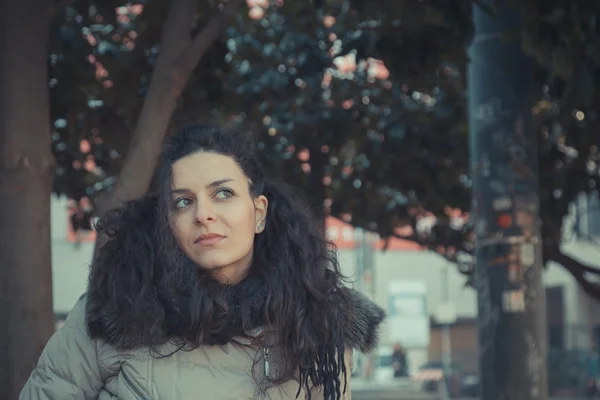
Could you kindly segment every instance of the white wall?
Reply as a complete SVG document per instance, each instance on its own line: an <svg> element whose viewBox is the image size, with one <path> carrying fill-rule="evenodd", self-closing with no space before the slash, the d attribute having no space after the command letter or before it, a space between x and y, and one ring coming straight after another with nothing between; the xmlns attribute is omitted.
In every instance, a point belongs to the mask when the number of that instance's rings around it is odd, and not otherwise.
<svg viewBox="0 0 600 400"><path fill-rule="evenodd" d="M65 313L71 310L76 301L86 290L90 263L93 252L93 244L82 243L77 250L74 244L67 241L68 218L66 197L58 198L53 196L51 202L51 240L52 262L53 292L53 304L55 313Z"/></svg>

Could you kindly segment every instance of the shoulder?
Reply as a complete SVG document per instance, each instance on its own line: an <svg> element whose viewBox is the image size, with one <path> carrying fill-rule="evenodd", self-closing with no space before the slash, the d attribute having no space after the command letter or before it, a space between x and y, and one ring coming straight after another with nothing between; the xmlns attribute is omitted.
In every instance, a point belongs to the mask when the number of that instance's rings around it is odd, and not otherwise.
<svg viewBox="0 0 600 400"><path fill-rule="evenodd" d="M69 313L63 325L57 333L65 340L65 343L77 343L77 346L83 350L97 352L98 342L90 337L86 323L86 309L87 297L84 293L75 304Z"/></svg>
<svg viewBox="0 0 600 400"><path fill-rule="evenodd" d="M79 298L71 310L68 314L64 324L63 328L67 327L72 329L82 334L87 335L86 322L86 308L87 296L84 292Z"/></svg>
<svg viewBox="0 0 600 400"><path fill-rule="evenodd" d="M100 344L99 340L93 338L90 334L87 323L87 315L88 297L87 293L82 294L69 313L61 330L66 330L68 335L75 336L80 339L79 342L92 347L96 347Z"/></svg>
<svg viewBox="0 0 600 400"><path fill-rule="evenodd" d="M86 309L87 297L84 293L77 301L69 313L62 327L58 329L48 342L44 351L47 357L41 357L49 364L55 363L59 360L72 360L63 366L78 364L91 366L97 365L102 374L111 372L117 365L123 354L118 352L111 346L101 340L92 338L88 331L86 321Z"/></svg>
<svg viewBox="0 0 600 400"><path fill-rule="evenodd" d="M82 294L68 315L64 325L61 329L66 329L69 336L74 336L73 339L80 343L82 346L86 346L94 349L98 357L98 361L102 364L106 364L109 366L125 356L125 353L118 350L101 338L97 338L92 336L88 327L88 310L89 297L87 293Z"/></svg>

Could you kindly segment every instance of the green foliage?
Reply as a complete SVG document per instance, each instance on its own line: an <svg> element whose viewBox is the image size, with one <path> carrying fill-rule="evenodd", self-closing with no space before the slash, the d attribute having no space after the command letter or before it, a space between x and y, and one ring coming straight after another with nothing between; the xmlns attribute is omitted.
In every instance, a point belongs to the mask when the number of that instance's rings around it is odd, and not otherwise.
<svg viewBox="0 0 600 400"><path fill-rule="evenodd" d="M444 61L447 57L433 47L427 47L434 29L446 29L447 36L461 37L452 49L461 48L458 58L464 61L464 46L468 39L468 30L460 31L460 20L468 20L469 12L448 24L440 20L442 9L433 9L428 5L410 6L410 2L399 2L384 14L395 18L379 20L361 10L359 3L327 2L319 8L308 2L286 2L265 10L263 18L256 20L242 14L197 70L174 117L176 121L196 116L194 110L211 108L214 114L234 117L242 126L250 127L259 135L265 164L282 178L303 187L321 204L325 199L334 215L351 214L357 223L388 233L393 231L392 219L385 217L390 213L403 214L409 206L423 204L432 209L442 209L448 197L430 189L437 186L450 195L454 179L448 179L447 174L431 174L438 164L451 165L454 157L460 159L459 175L467 173L464 154L466 135L463 122L457 123L464 114L461 66ZM57 128L55 151L60 162L55 188L72 196L92 195L110 185L128 145L128 137L136 121L156 56L162 17L166 14L165 1L146 1L143 14L116 17L115 9L71 9L55 24L55 35L66 30L71 34L52 50L61 61L51 68L58 83L53 90L54 118L66 119L66 126ZM91 155L79 152L79 141L83 138L90 140L94 159L100 167L95 175L72 168L73 159L83 162ZM387 59L392 67L390 77L374 77L378 61ZM343 57L356 63L356 70L343 71L335 65ZM419 171L419 175L410 176L401 171ZM93 36L93 40L85 39L79 32ZM441 135L450 148L437 139ZM429 50L417 54L416 48Z"/></svg>
<svg viewBox="0 0 600 400"><path fill-rule="evenodd" d="M270 171L277 171L287 180L306 188L316 200L324 201L334 216L352 216L353 223L389 236L399 224L405 223L408 210L417 207L440 211L449 204L462 204L469 199L465 189L466 173L466 131L464 123L464 90L460 71L464 66L446 61L440 52L430 47L426 57L416 58L413 46L426 48L428 24L439 26L440 22L423 20L420 32L412 26L396 29L405 21L431 11L429 4L407 11L404 2L398 2L392 11L398 18L382 21L365 19L360 10L351 8L348 3L335 4L316 9L296 3L268 9L260 21L247 20L228 32L231 63L234 69L229 78L229 87L238 97L228 96L229 103L237 98L243 108L245 121L254 122L253 128L261 137ZM462 43L460 55L453 58L464 60L465 47L469 38L466 30L456 40ZM388 73L380 61L386 59L399 66ZM398 46L389 48L385 44L394 35L398 35ZM310 171L305 157L308 150Z"/></svg>

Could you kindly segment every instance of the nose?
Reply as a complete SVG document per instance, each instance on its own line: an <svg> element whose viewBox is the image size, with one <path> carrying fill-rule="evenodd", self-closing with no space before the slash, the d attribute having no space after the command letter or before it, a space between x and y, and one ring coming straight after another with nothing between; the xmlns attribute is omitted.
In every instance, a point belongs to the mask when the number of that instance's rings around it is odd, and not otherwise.
<svg viewBox="0 0 600 400"><path fill-rule="evenodd" d="M197 204L195 219L197 224L205 225L214 222L216 219L214 211L211 205L206 203L201 204L199 201Z"/></svg>

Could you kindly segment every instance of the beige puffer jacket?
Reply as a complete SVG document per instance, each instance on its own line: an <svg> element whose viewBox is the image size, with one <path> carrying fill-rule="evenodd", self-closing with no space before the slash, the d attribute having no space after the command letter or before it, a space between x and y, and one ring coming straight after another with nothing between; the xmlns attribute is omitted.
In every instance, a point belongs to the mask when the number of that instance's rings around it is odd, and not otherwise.
<svg viewBox="0 0 600 400"><path fill-rule="evenodd" d="M151 355L149 350L144 348L120 353L103 341L89 338L86 327L86 297L82 296L72 310L62 328L51 338L43 352L36 369L32 373L20 395L19 400L82 400L86 399L155 400L190 400L295 399L299 388L298 382L290 381L280 386L265 387L265 367L269 369L269 377L277 373L277 355L251 345L247 338L236 338L224 346L202 346L192 351L179 351L168 357L161 358ZM374 347L379 323L383 318L383 310L356 293L356 302L357 322L347 334L352 345L366 352ZM352 350L348 350L345 356L348 372L352 366ZM342 400L350 399L350 372L346 382L347 388ZM313 389L310 397L317 400L322 397L317 390ZM308 398L308 394L303 390L299 393L298 399ZM174 349L164 347L164 354L170 354Z"/></svg>

